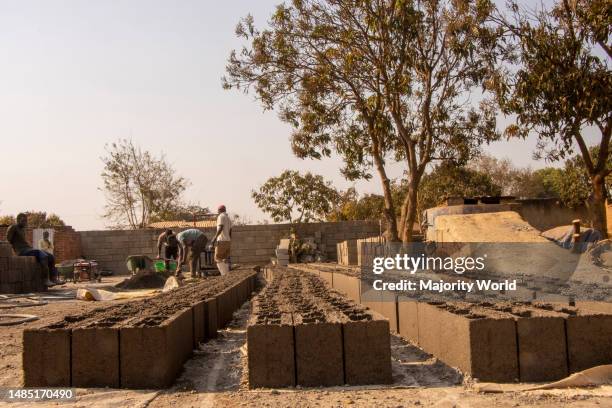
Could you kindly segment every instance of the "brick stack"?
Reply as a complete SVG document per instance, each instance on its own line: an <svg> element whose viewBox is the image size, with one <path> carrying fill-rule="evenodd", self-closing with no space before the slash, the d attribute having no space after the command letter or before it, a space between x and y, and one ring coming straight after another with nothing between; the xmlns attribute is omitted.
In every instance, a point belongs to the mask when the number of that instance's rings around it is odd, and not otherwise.
<svg viewBox="0 0 612 408"><path fill-rule="evenodd" d="M0 293L14 294L44 291L45 289L42 282L42 272L40 267L34 257L22 257L14 256L11 248L9 242L0 242Z"/></svg>

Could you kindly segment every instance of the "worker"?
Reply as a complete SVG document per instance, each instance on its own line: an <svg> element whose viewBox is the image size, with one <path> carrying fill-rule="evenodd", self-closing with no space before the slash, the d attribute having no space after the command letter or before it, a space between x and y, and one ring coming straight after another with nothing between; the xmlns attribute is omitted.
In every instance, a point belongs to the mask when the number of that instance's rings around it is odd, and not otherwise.
<svg viewBox="0 0 612 408"><path fill-rule="evenodd" d="M157 259L161 259L162 247L165 246L164 251L164 258L165 262L166 270L168 270L169 264L169 259L177 260L178 258L179 245L176 236L171 229L167 229L167 230L160 234L158 238L157 247Z"/></svg>
<svg viewBox="0 0 612 408"><path fill-rule="evenodd" d="M215 250L215 261L218 269L221 275L224 275L229 272L230 268L231 233L231 222L226 210L225 204L218 207L217 230L215 235L211 242L211 246L217 244Z"/></svg>
<svg viewBox="0 0 612 408"><path fill-rule="evenodd" d="M54 246L52 242L50 241L49 236L49 231L44 231L43 233L43 237L39 242L39 249L52 255L54 254Z"/></svg>
<svg viewBox="0 0 612 408"><path fill-rule="evenodd" d="M181 274L182 266L185 263L187 250L190 249L190 271L192 277L200 277L202 276L199 263L201 253L205 250L208 240L204 233L198 229L187 229L177 234L176 236L178 244L178 261L175 275L180 278Z"/></svg>
<svg viewBox="0 0 612 408"><path fill-rule="evenodd" d="M55 264L55 259L53 255L42 250L33 249L26 239L27 215L23 213L19 213L16 218L16 224L11 225L7 230L6 239L11 245L16 256L35 256L43 271L42 276L44 286L51 287L62 282L57 281L58 273ZM52 276L57 282L51 281Z"/></svg>

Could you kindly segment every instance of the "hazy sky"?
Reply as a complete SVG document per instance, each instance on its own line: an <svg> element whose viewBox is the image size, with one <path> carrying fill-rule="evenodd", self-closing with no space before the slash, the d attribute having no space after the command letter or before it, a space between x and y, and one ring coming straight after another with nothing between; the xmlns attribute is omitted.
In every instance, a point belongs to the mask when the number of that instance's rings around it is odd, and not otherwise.
<svg viewBox="0 0 612 408"><path fill-rule="evenodd" d="M0 133L3 173L0 189L0 214L13 214L25 210L44 210L57 213L78 230L103 228L106 222L101 218L104 202L100 175L105 144L120 138L131 138L142 147L154 153L163 152L179 173L192 181L185 199L215 208L220 203L226 204L230 213L237 213L255 221L266 218L251 201L250 190L286 169L312 170L332 180L339 189L351 186L338 172L339 160L305 161L293 158L289 143L290 129L271 112L264 113L252 95L222 90L220 81L230 50L240 45L233 32L240 17L252 12L259 27L265 22L279 0L177 1L130 0L118 1L0 0ZM489 149L495 155L509 157L519 165L544 166L530 161L534 142L523 143L497 143ZM374 177L370 182L356 183L359 192L380 192L379 181ZM390 174L399 177L399 165Z"/></svg>

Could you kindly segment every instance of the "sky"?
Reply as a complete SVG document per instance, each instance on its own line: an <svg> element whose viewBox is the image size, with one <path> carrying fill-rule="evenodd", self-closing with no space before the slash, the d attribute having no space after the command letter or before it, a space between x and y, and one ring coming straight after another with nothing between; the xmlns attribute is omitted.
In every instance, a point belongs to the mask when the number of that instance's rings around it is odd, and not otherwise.
<svg viewBox="0 0 612 408"><path fill-rule="evenodd" d="M341 161L335 158L318 161L296 159L292 154L289 141L291 129L272 112L264 112L254 96L222 89L221 80L230 51L243 45L233 32L239 19L251 12L259 28L265 23L279 0L234 0L227 2L203 0L129 0L80 1L56 0L0 0L0 148L3 178L0 184L0 216L30 210L40 210L56 213L77 230L103 229L108 224L102 217L105 201L100 174L106 144L121 138L130 138L144 149L156 154L163 153L179 174L192 182L184 196L187 201L214 208L223 202L229 211L253 222L267 219L250 198L250 191L288 168L321 174L342 190L354 185L360 193L377 193L381 191L378 180L354 183L344 180L339 172ZM486 148L494 156L508 157L520 166L542 167L547 163L531 161L535 140L524 142L501 142ZM401 176L401 165L391 165L390 176Z"/></svg>

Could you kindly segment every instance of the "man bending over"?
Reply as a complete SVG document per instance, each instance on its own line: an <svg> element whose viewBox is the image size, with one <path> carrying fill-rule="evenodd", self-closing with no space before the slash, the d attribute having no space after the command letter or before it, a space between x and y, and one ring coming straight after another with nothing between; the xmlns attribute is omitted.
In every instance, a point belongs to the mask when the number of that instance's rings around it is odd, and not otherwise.
<svg viewBox="0 0 612 408"><path fill-rule="evenodd" d="M190 249L190 269L192 278L201 277L200 264L199 262L201 253L205 250L208 240L204 233L197 229L188 229L177 234L176 237L179 245L178 258L176 273L177 278L181 275L181 266L185 263L187 250Z"/></svg>

